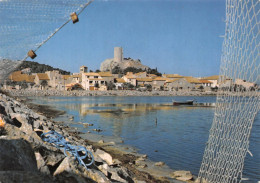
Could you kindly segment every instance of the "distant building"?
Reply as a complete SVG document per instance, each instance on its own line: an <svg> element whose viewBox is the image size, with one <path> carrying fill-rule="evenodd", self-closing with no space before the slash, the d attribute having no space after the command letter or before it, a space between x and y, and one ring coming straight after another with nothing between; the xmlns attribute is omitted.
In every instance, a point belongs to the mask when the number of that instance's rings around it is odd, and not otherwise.
<svg viewBox="0 0 260 183"><path fill-rule="evenodd" d="M80 69L80 73L87 73L88 71L88 67L84 66L81 66Z"/></svg>
<svg viewBox="0 0 260 183"><path fill-rule="evenodd" d="M256 84L251 82L247 82L246 80L238 79L236 79L235 82L236 85L241 86L245 88L247 90L256 86Z"/></svg>
<svg viewBox="0 0 260 183"><path fill-rule="evenodd" d="M183 90L189 90L193 88L193 85L184 78L177 78L173 79L170 79L165 82L165 90L173 91L176 90L174 91Z"/></svg>
<svg viewBox="0 0 260 183"><path fill-rule="evenodd" d="M58 70L54 70L52 71L48 71L44 72L48 75L49 80L48 84L53 88L60 89L62 84L63 77L62 76L59 72Z"/></svg>
<svg viewBox="0 0 260 183"><path fill-rule="evenodd" d="M159 90L163 87L164 89L164 83L165 83L167 79L162 77L156 77L155 79L154 77L152 84L152 88L155 90Z"/></svg>
<svg viewBox="0 0 260 183"><path fill-rule="evenodd" d="M115 47L114 50L114 61L117 62L122 62L123 60L123 48L121 47Z"/></svg>
<svg viewBox="0 0 260 183"><path fill-rule="evenodd" d="M111 71L116 68L118 69L118 68L122 70L127 69L125 68L131 67L144 70L148 70L149 68L149 67L142 64L140 60L141 59L136 59L136 60L129 57L128 58L124 58L123 53L123 48L121 47L115 47L114 50L114 57L112 58L107 59L102 62L100 66L100 71L106 72L107 71Z"/></svg>
<svg viewBox="0 0 260 183"><path fill-rule="evenodd" d="M212 83L211 86L212 87L217 87L215 86L219 87L219 75L214 75L212 76L201 78L209 81Z"/></svg>
<svg viewBox="0 0 260 183"><path fill-rule="evenodd" d="M103 88L106 87L107 83L105 81L99 74L100 73L95 73L91 72L93 73L82 73L82 82L81 84L85 90L98 90L98 88L102 88L102 90L106 90Z"/></svg>
<svg viewBox="0 0 260 183"><path fill-rule="evenodd" d="M124 79L120 78L116 78L115 81L114 85L115 83L115 89L118 90L122 90L123 88L124 83L126 83Z"/></svg>
<svg viewBox="0 0 260 183"><path fill-rule="evenodd" d="M49 76L45 73L37 73L35 76L34 82L36 82L34 83L42 88L40 89L43 89L41 85L44 80L46 80L49 86L50 80Z"/></svg>
<svg viewBox="0 0 260 183"><path fill-rule="evenodd" d="M136 84L136 77L132 72L128 72L127 74L123 76L124 81L127 83L129 83L133 85L134 86L136 86L137 82Z"/></svg>

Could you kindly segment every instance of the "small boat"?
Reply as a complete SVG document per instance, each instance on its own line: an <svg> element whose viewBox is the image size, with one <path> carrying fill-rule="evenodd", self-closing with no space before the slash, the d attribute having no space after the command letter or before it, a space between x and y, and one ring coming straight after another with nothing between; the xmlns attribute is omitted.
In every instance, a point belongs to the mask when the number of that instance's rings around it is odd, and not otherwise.
<svg viewBox="0 0 260 183"><path fill-rule="evenodd" d="M174 101L173 99L173 104L174 106L181 105L193 105L194 100L180 101Z"/></svg>

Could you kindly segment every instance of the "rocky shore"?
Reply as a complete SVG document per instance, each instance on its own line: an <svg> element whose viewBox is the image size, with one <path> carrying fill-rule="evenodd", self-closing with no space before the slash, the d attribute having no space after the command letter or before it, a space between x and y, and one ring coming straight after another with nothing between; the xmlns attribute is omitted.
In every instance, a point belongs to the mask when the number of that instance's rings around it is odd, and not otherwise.
<svg viewBox="0 0 260 183"><path fill-rule="evenodd" d="M71 91L51 90L36 90L23 89L19 90L4 90L7 92L12 96L63 96L197 96L212 95L216 95L216 92L210 92L190 91L146 91L126 90L119 90L99 91L85 91L87 90Z"/></svg>
<svg viewBox="0 0 260 183"><path fill-rule="evenodd" d="M151 182L182 182L184 181L193 182L194 178L189 171L175 171L171 170L162 162L154 163L148 160L146 155L139 155L122 151L114 147L115 142L98 142L98 143L82 139L79 133L62 123L55 122L51 120L44 115L44 109L41 110L42 114L37 113L23 103L8 96L0 93L0 114L5 124L0 129L0 182L71 182L134 182L138 183ZM63 152L52 145L43 141L40 136L44 132L50 131L54 130L62 135L73 145L85 146L94 156L94 163L87 169L81 165L71 156L65 156Z"/></svg>

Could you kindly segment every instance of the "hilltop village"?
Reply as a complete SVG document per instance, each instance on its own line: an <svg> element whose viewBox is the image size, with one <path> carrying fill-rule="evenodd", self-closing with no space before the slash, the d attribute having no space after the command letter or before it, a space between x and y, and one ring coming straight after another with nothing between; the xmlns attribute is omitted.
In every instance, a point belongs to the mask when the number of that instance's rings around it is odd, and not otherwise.
<svg viewBox="0 0 260 183"><path fill-rule="evenodd" d="M217 91L221 83L221 87L228 86L232 83L247 89L255 87L255 84L239 79L233 81L230 79L224 79L220 84L220 77L216 75L206 77L198 78L190 76L182 76L178 74L161 74L155 69L151 69L148 67L141 64L140 60L134 60L130 58L123 58L123 49L117 46L114 50L114 58L106 59L101 65L100 69L95 72L89 71L87 66L81 66L78 73L68 74L61 73L59 70L46 71L45 73L32 73L31 68L26 68L12 73L3 85L3 89L13 89L52 90L68 91L77 90L91 90L89 91L97 90L101 91L112 90L127 90L150 91L188 91L213 92Z"/></svg>

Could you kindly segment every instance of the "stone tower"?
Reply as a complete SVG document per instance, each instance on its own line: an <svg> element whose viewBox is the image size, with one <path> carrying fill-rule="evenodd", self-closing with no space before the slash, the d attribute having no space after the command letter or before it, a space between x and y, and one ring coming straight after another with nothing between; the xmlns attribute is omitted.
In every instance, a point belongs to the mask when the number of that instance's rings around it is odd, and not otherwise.
<svg viewBox="0 0 260 183"><path fill-rule="evenodd" d="M121 47L115 47L114 50L114 61L117 62L122 62L123 60L123 48Z"/></svg>
<svg viewBox="0 0 260 183"><path fill-rule="evenodd" d="M80 69L80 73L87 73L88 71L88 67L84 66L81 66Z"/></svg>

